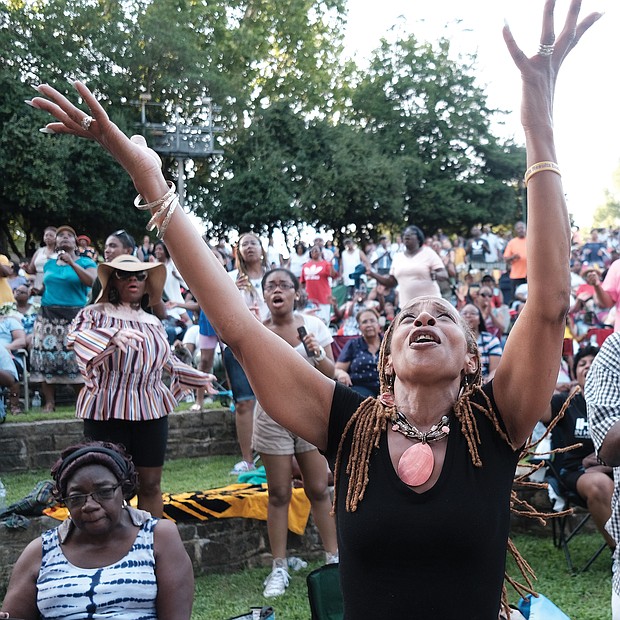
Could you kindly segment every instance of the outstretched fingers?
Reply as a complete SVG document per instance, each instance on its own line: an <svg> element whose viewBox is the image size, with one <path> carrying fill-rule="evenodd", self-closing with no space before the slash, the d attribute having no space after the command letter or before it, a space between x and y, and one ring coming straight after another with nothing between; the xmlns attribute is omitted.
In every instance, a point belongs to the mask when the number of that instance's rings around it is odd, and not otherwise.
<svg viewBox="0 0 620 620"><path fill-rule="evenodd" d="M38 108L47 111L60 122L48 125L55 133L69 133L81 135L85 135L86 133L81 125L82 122L88 115L84 112L72 104L67 98L54 88L46 84L35 87L42 97L35 97L32 101L33 105Z"/></svg>
<svg viewBox="0 0 620 620"><path fill-rule="evenodd" d="M97 122L106 122L110 120L105 110L87 86L80 81L76 80L73 84L75 88L82 98L88 107L92 115Z"/></svg>
<svg viewBox="0 0 620 620"><path fill-rule="evenodd" d="M552 46L555 42L554 18L555 0L546 0L544 8L540 43L543 45Z"/></svg>
<svg viewBox="0 0 620 620"><path fill-rule="evenodd" d="M101 128L110 124L108 115L87 87L82 82L73 82L74 86L88 107L90 112L85 112L76 106L66 97L53 87L45 84L34 87L42 95L33 99L31 103L34 107L46 111L59 121L47 124L42 131L61 134L70 134L93 139L97 139Z"/></svg>
<svg viewBox="0 0 620 620"><path fill-rule="evenodd" d="M523 72L526 63L528 59L526 55L517 44L507 23L505 24L503 30L503 37L508 50L516 66Z"/></svg>
<svg viewBox="0 0 620 620"><path fill-rule="evenodd" d="M590 14L578 22L582 2L579 0L572 0L569 8L564 26L558 38L556 45L561 62L566 56L576 45L582 36L603 14L596 12Z"/></svg>
<svg viewBox="0 0 620 620"><path fill-rule="evenodd" d="M577 26L575 30L571 41L566 50L565 55L573 49L577 44L585 32L597 21L601 18L603 14L599 12L594 12L585 17Z"/></svg>

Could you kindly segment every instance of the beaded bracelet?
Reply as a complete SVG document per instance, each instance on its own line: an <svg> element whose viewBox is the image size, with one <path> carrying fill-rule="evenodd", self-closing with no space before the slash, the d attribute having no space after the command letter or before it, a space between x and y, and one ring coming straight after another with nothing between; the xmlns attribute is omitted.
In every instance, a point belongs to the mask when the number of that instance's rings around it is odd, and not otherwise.
<svg viewBox="0 0 620 620"><path fill-rule="evenodd" d="M555 173L561 176L561 172L558 164L552 161L541 161L530 166L526 171L524 177L524 181L526 188L531 177L540 172L545 171L550 171Z"/></svg>

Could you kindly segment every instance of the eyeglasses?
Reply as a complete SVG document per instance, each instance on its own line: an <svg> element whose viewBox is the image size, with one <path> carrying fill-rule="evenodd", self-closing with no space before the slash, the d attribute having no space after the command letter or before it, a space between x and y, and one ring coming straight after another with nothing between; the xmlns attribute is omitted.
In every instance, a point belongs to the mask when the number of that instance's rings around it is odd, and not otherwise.
<svg viewBox="0 0 620 620"><path fill-rule="evenodd" d="M79 494L71 495L61 499L68 509L77 509L83 507L90 496L97 504L101 504L106 501L112 500L116 491L122 484L122 482L120 482L112 487L104 487L90 493L84 494Z"/></svg>
<svg viewBox="0 0 620 620"><path fill-rule="evenodd" d="M289 282L271 282L266 284L263 288L264 292L272 292L278 288L283 291L293 289L295 288L294 284Z"/></svg>
<svg viewBox="0 0 620 620"><path fill-rule="evenodd" d="M130 272L119 270L115 270L115 277L120 280L127 280L131 278L131 277L135 277L139 282L145 281L149 275L145 271L135 272Z"/></svg>

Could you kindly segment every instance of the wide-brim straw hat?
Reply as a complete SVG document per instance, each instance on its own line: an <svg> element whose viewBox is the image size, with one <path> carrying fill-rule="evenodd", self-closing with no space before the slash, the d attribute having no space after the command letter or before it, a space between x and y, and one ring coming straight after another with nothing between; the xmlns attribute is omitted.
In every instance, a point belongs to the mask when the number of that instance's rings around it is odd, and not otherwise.
<svg viewBox="0 0 620 620"><path fill-rule="evenodd" d="M110 278L116 270L130 272L139 272L144 271L148 272L148 276L145 282L145 291L149 298L148 305L152 306L160 302L167 274L165 264L156 262L142 262L136 257L132 255L122 255L115 258L108 263L102 263L98 266L97 273L99 279L101 283L102 289L95 302L109 302L109 286Z"/></svg>

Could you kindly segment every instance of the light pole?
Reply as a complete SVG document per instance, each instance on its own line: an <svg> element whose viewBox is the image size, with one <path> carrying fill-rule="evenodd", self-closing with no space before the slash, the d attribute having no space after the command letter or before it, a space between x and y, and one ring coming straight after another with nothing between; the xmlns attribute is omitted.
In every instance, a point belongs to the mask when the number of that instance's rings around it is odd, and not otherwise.
<svg viewBox="0 0 620 620"><path fill-rule="evenodd" d="M214 105L210 97L202 97L199 106L199 118L204 121L199 125L193 125L181 117L179 111L174 115L172 123L151 123L146 120L146 105L162 105L150 103L152 97L150 93L140 93L139 98L139 103L141 110L141 126L152 149L160 155L175 158L178 172L177 186L181 207L184 203L185 189L185 159L203 159L216 154L222 154L222 150L216 148L215 134L221 132L222 128L214 124L214 114L221 112L221 107Z"/></svg>

